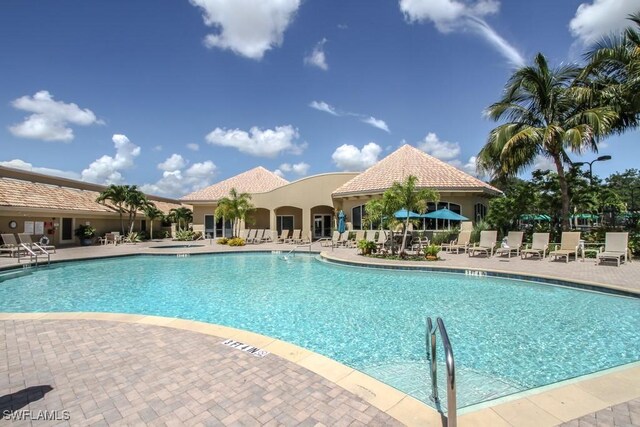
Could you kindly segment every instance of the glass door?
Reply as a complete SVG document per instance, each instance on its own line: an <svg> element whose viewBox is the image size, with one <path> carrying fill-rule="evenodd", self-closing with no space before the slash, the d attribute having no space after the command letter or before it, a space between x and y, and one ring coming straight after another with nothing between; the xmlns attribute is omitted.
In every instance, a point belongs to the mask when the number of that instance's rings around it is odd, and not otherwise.
<svg viewBox="0 0 640 427"><path fill-rule="evenodd" d="M210 238L208 237L213 237L215 234L215 219L214 215L204 215L205 231L205 237Z"/></svg>
<svg viewBox="0 0 640 427"><path fill-rule="evenodd" d="M322 237L323 237L323 230L324 226L323 221L323 215L314 215L314 220L313 235L314 239L318 239Z"/></svg>
<svg viewBox="0 0 640 427"><path fill-rule="evenodd" d="M68 243L73 241L73 218L62 218L61 223L61 242L65 242Z"/></svg>

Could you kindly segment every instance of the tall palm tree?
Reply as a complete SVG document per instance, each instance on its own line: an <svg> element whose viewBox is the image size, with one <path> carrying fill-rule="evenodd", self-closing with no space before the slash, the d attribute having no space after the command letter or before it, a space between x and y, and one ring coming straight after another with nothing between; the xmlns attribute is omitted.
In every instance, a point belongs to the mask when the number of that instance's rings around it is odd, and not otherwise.
<svg viewBox="0 0 640 427"><path fill-rule="evenodd" d="M150 240L153 240L153 221L164 218L164 213L159 209L153 203L149 203L148 205L144 207L144 213L146 217L150 220Z"/></svg>
<svg viewBox="0 0 640 427"><path fill-rule="evenodd" d="M571 163L568 152L581 153L587 150L598 151L598 140L610 132L618 116L612 107L593 105L590 89L577 80L581 70L576 66L570 65L552 69L543 55L539 53L534 60L534 64L516 70L506 85L502 99L488 107L486 111L487 116L495 121L504 119L508 121L492 130L485 145L478 155L477 166L482 170L496 176L518 174L533 164L538 155L551 159L557 170L561 192L563 228L569 229L569 191L563 165Z"/></svg>
<svg viewBox="0 0 640 427"><path fill-rule="evenodd" d="M182 207L174 208L169 211L169 218L172 222L177 224L177 227L181 230L185 230L187 224L193 220L193 213L190 208ZM184 222L184 227L182 226Z"/></svg>
<svg viewBox="0 0 640 427"><path fill-rule="evenodd" d="M417 188L417 176L409 175L403 183L395 182L383 195L383 205L389 213L394 212L400 209L405 209L408 211L424 212L428 202L436 202L440 199L438 192L432 189L422 188ZM402 244L400 249L403 253L407 240L409 220L409 214L404 220L404 228Z"/></svg>
<svg viewBox="0 0 640 427"><path fill-rule="evenodd" d="M635 25L629 27L621 34L608 37L596 45L585 55L589 62L583 73L583 77L591 80L599 96L600 101L616 108L620 115L619 119L614 128L620 132L637 127L640 123L640 11L628 16L629 20Z"/></svg>
<svg viewBox="0 0 640 427"><path fill-rule="evenodd" d="M215 218L217 219L224 218L233 222L233 236L239 236L240 221L245 219L247 214L256 208L250 203L251 195L247 193L240 193L234 188L232 188L228 197L224 197L218 201L218 205L215 211Z"/></svg>
<svg viewBox="0 0 640 427"><path fill-rule="evenodd" d="M130 186L125 186L126 189L125 194L125 200L124 204L126 208L127 212L129 216L129 233L133 232L133 229L138 212L144 210L148 206L152 205L155 206L153 202L149 201L144 193L138 189L136 185Z"/></svg>
<svg viewBox="0 0 640 427"><path fill-rule="evenodd" d="M121 232L124 236L124 227L123 214L125 210L124 207L127 197L127 187L123 185L114 185L112 184L100 193L96 200L96 202L104 204L108 201L114 206L119 214L121 226Z"/></svg>

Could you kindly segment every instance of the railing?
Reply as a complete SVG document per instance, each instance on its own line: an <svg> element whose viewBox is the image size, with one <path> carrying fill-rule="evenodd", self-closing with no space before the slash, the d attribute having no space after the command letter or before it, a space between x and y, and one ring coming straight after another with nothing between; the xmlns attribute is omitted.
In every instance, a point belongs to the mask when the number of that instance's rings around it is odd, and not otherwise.
<svg viewBox="0 0 640 427"><path fill-rule="evenodd" d="M452 349L446 329L441 318L436 319L437 324L434 326L430 317L428 317L425 343L426 347L427 356L430 361L430 366L432 393L431 397L438 407L440 406L440 400L438 395L437 376L437 358L436 354L437 332L439 331L442 339L445 355L445 361L447 373L447 427L456 427L457 421L455 371L455 363Z"/></svg>
<svg viewBox="0 0 640 427"><path fill-rule="evenodd" d="M295 252L297 248L304 247L308 247L309 249L309 253L311 253L311 248L312 244L310 243L306 244L301 244L297 245L283 256L286 258L286 256L291 255L295 256Z"/></svg>
<svg viewBox="0 0 640 427"><path fill-rule="evenodd" d="M29 263L34 265L34 257L35 261L36 268L38 265L38 255L47 255L47 265L51 264L50 263L50 256L49 252L35 242L30 245L22 243L20 245L22 249L26 251L29 255ZM21 263L20 251L18 251L18 262ZM41 253L39 254L33 250L34 247Z"/></svg>

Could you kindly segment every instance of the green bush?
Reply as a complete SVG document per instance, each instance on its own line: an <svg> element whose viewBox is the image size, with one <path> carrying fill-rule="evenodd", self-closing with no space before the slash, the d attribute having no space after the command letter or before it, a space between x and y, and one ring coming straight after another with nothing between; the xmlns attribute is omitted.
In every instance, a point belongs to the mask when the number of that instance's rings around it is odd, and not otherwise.
<svg viewBox="0 0 640 427"><path fill-rule="evenodd" d="M377 247L375 242L368 240L364 240L364 239L357 242L357 247L361 250L362 254L369 254L375 251Z"/></svg>
<svg viewBox="0 0 640 427"><path fill-rule="evenodd" d="M245 240L239 237L235 237L235 238L228 239L227 243L228 243L229 246L245 246L246 243Z"/></svg>
<svg viewBox="0 0 640 427"><path fill-rule="evenodd" d="M189 230L177 230L175 236L175 240L182 241L190 241L194 240L195 233L193 231Z"/></svg>
<svg viewBox="0 0 640 427"><path fill-rule="evenodd" d="M484 231L489 230L489 226L487 222L483 221L479 221L474 225L473 229L471 233L470 242L472 243L476 243L480 241L480 235L482 231Z"/></svg>
<svg viewBox="0 0 640 427"><path fill-rule="evenodd" d="M170 237L170 232L166 230L154 230L153 233L153 239L162 239Z"/></svg>
<svg viewBox="0 0 640 427"><path fill-rule="evenodd" d="M438 258L438 255L440 251L440 247L434 244L430 244L432 245L424 246L423 251L425 255L425 257L434 257Z"/></svg>
<svg viewBox="0 0 640 427"><path fill-rule="evenodd" d="M129 233L128 233L125 239L125 241L132 243L136 243L141 241L140 233L136 232L131 232Z"/></svg>
<svg viewBox="0 0 640 427"><path fill-rule="evenodd" d="M459 233L459 229L457 227L449 231L438 232L434 232L431 242L432 244L440 246L444 243L448 243L451 241L456 239Z"/></svg>
<svg viewBox="0 0 640 427"><path fill-rule="evenodd" d="M223 245L227 245L229 241L229 239L225 237L223 237L218 239L217 239L216 243L219 244Z"/></svg>

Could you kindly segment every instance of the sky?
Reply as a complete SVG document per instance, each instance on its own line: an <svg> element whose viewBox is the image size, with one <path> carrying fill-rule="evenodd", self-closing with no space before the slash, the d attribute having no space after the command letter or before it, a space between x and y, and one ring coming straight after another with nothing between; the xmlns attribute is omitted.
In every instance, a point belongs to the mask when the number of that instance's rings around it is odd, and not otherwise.
<svg viewBox="0 0 640 427"><path fill-rule="evenodd" d="M539 0L534 2L487 0L119 0L3 0L0 4L0 165L103 184L134 184L153 194L175 198L260 165L291 181L324 172L364 170L406 142L475 175L474 159L495 124L483 115L485 108L499 99L509 75L542 51L553 65L582 61L584 50L604 36L628 26L627 15L640 9L640 0ZM602 176L638 166L640 130L603 140L598 154L572 155L573 161L589 161L600 155L612 155L612 160L593 164L594 174ZM544 168L550 164L541 158L535 165Z"/></svg>

